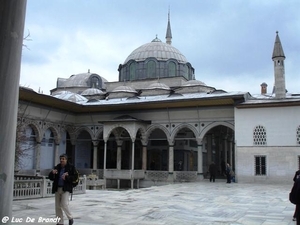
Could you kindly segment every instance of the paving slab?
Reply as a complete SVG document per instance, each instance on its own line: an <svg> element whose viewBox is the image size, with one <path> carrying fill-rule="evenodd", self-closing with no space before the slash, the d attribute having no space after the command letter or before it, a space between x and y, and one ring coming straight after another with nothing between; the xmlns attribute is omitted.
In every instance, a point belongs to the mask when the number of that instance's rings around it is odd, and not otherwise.
<svg viewBox="0 0 300 225"><path fill-rule="evenodd" d="M180 225L184 224L193 225L287 225L296 224L292 219L295 206L289 202L288 197L292 184L264 184L234 183L228 184L221 180L214 183L205 180L201 182L181 183L146 188L123 190L115 190L111 189L103 190L87 190L87 194L73 195L72 201L70 201L70 208L74 217L74 224L105 225ZM55 218L54 204L54 197L26 200L13 201L13 217L23 221L15 224L57 224L49 221L51 218ZM64 224L68 224L67 217ZM41 219L48 220L42 222Z"/></svg>

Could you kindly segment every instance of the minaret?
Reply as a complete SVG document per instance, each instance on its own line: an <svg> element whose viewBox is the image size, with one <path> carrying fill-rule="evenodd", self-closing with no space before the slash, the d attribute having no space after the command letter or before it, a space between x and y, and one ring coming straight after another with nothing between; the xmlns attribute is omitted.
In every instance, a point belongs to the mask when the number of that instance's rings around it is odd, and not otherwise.
<svg viewBox="0 0 300 225"><path fill-rule="evenodd" d="M278 33L278 30L276 33L276 37L274 47L272 58L272 59L274 62L274 66L275 86L275 97L279 99L282 99L286 97L285 77L285 72L284 63L285 57L281 43Z"/></svg>
<svg viewBox="0 0 300 225"><path fill-rule="evenodd" d="M169 8L168 17L168 21L166 35L166 43L171 45L172 41L171 24L170 26L170 10Z"/></svg>

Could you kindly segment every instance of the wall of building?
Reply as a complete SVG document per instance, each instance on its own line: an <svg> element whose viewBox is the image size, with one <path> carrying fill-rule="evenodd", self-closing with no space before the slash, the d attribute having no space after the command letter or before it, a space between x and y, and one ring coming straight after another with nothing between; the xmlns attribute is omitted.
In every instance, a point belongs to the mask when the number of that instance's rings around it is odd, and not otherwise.
<svg viewBox="0 0 300 225"><path fill-rule="evenodd" d="M294 106L288 107L251 108L247 109L235 109L235 123L236 157L236 175L239 182L251 182L258 181L276 183L291 182L295 172L299 167L300 146L297 142L297 130L300 124L300 107ZM254 145L254 130L256 125L260 125L264 127L266 132L266 145ZM266 156L266 175L255 175L255 156Z"/></svg>

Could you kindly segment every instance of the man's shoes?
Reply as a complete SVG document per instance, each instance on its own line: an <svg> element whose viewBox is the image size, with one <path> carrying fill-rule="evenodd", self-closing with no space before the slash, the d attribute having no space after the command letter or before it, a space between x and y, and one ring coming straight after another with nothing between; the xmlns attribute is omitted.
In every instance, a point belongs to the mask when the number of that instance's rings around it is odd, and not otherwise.
<svg viewBox="0 0 300 225"><path fill-rule="evenodd" d="M75 220L71 219L69 221L69 225L73 225L74 221Z"/></svg>

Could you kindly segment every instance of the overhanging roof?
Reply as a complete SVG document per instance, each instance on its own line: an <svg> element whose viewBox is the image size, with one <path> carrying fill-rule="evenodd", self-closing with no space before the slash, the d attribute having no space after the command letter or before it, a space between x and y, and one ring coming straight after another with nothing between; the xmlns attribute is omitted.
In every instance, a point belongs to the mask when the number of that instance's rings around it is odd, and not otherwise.
<svg viewBox="0 0 300 225"><path fill-rule="evenodd" d="M244 102L246 93L242 92L221 94L201 94L195 95L191 98L175 98L155 99L151 101L132 101L124 99L123 101L115 102L109 102L109 100L103 104L79 104L59 99L55 97L34 92L33 90L28 88L20 87L19 92L19 100L52 108L67 111L71 113L94 113L99 112L140 110L149 109L177 108L194 107L221 106L234 106L238 103Z"/></svg>

